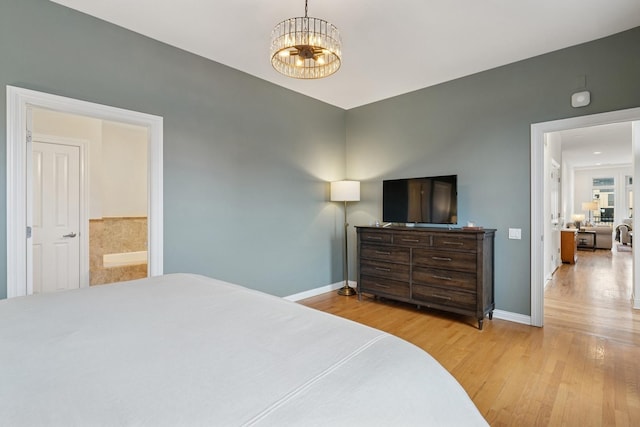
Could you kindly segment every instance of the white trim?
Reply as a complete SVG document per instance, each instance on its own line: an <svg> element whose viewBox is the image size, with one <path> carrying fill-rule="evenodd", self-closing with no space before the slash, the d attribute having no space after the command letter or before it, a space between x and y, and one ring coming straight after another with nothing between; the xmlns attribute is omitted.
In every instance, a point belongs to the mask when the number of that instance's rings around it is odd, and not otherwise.
<svg viewBox="0 0 640 427"><path fill-rule="evenodd" d="M543 241L544 233L543 222L544 212L543 195L544 163L544 137L545 133L553 132L577 128L630 121L635 122L640 120L640 108L629 109L533 124L531 126L531 245L531 325L543 327L544 315ZM634 122L633 150L634 176L640 177L640 126ZM635 266L640 256L634 250L634 271L633 286L635 295L640 294L640 284L635 274ZM634 191L634 206L640 206L640 191ZM634 214L633 225L635 229L639 222ZM639 302L636 308L640 308Z"/></svg>
<svg viewBox="0 0 640 427"><path fill-rule="evenodd" d="M163 274L163 117L156 116L25 89L7 85L7 92L7 246L7 298L26 295L28 290L27 277L27 248L25 236L27 214L26 209L26 195L27 191L26 176L27 151L26 146L26 126L27 108L31 106L145 127L148 129L149 145L148 231L149 259L148 269L150 277Z"/></svg>
<svg viewBox="0 0 640 427"><path fill-rule="evenodd" d="M32 142L42 142L52 144L77 146L80 151L80 194L81 200L79 212L79 247L80 257L79 261L80 279L80 288L89 287L90 283L89 258L89 200L90 196L89 181L89 154L90 146L88 140L53 136L33 133L32 136ZM27 268L27 295L33 293L32 269ZM32 194L28 194L27 199L27 218L32 218L32 210L31 208ZM29 160L26 165L26 171L27 182L32 174L32 164ZM32 265L31 255L31 251L27 251L27 266ZM28 192L32 191L31 185L27 185ZM29 220L28 224L33 224Z"/></svg>
<svg viewBox="0 0 640 427"><path fill-rule="evenodd" d="M531 325L532 323L531 316L500 310L493 310L493 318L527 325Z"/></svg>
<svg viewBox="0 0 640 427"><path fill-rule="evenodd" d="M284 297L282 298L291 301L298 301L316 296L336 290L341 289L344 285L344 280L336 283L324 286L295 294ZM355 289L357 286L355 281L349 281L349 285Z"/></svg>
<svg viewBox="0 0 640 427"><path fill-rule="evenodd" d="M26 139L23 131L27 125L27 110L22 105L20 98L13 92L11 87L7 86L7 107L6 166L7 172L6 181L7 251L7 298L27 294L26 286L19 288L18 283L23 283L27 280L26 275L26 242L24 238L26 231L26 205L19 197L26 194L27 190L26 181L19 171L27 161Z"/></svg>
<svg viewBox="0 0 640 427"><path fill-rule="evenodd" d="M535 125L531 125L531 159L532 165L531 188L530 192L531 196L531 231L530 235L531 253L531 307L530 324L534 326L543 326L543 299L540 298L541 293L537 291L541 284L544 291L544 264L543 260L544 244L543 240L544 234L544 227L542 219L544 216L544 206L543 202L544 188L544 133ZM542 169L539 172L536 166L541 165ZM535 287L536 292L532 291Z"/></svg>
<svg viewBox="0 0 640 427"><path fill-rule="evenodd" d="M633 166L634 186L637 179L640 178L640 120L637 120L632 123L632 147L633 157L632 162ZM636 245L636 250L633 251L633 271L632 278L634 286L632 295L633 305L633 309L640 309L640 275L635 267L640 265L640 250L638 250L638 245ZM639 208L636 208L632 220L632 226L634 230L640 230L640 219L638 219L639 214L638 212ZM640 207L640 189L636 189L633 193L633 206L636 207L636 206Z"/></svg>

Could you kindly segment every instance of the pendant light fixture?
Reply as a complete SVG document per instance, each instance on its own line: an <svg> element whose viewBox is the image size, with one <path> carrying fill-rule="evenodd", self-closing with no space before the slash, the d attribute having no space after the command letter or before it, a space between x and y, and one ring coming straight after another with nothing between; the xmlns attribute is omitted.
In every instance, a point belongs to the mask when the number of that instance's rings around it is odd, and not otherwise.
<svg viewBox="0 0 640 427"><path fill-rule="evenodd" d="M308 16L308 1L305 0L305 16L301 17L290 18L281 22L273 29L271 37L271 64L279 72L285 76L302 79L317 79L326 77L336 72L341 64L341 40L338 28L324 20Z"/></svg>

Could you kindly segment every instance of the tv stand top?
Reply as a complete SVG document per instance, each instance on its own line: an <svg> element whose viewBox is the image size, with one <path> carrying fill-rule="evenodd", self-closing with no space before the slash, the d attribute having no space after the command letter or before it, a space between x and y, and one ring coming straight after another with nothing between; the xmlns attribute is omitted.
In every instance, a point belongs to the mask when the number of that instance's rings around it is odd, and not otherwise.
<svg viewBox="0 0 640 427"><path fill-rule="evenodd" d="M464 233L480 233L478 232L494 234L496 229L481 228L477 227L467 228L461 226L453 227L425 225L420 224L412 225L392 223L378 226L356 226L357 229L383 230L390 230L424 232L441 232Z"/></svg>

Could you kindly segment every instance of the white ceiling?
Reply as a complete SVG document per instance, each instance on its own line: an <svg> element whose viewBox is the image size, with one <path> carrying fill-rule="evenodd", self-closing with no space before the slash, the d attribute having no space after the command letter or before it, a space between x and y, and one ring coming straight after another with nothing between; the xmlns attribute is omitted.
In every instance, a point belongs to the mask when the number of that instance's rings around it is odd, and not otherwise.
<svg viewBox="0 0 640 427"><path fill-rule="evenodd" d="M640 25L640 0L396 0L309 0L309 16L325 19L338 27L343 38L343 61L341 69L334 75L321 80L296 80L279 75L271 66L269 58L270 32L277 23L285 19L304 15L304 0L52 0L58 3L78 10L306 95L345 109L356 107L555 50L607 36Z"/></svg>
<svg viewBox="0 0 640 427"><path fill-rule="evenodd" d="M631 122L610 124L556 132L561 136L562 159L572 166L578 168L606 167L628 165L632 165L632 126Z"/></svg>

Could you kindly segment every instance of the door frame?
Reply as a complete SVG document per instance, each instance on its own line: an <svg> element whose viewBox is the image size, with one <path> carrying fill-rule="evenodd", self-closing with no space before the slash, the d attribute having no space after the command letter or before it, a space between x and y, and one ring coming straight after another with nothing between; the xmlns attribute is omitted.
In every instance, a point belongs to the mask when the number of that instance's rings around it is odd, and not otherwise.
<svg viewBox="0 0 640 427"><path fill-rule="evenodd" d="M7 85L7 134L6 138L7 154L7 178L6 195L7 211L7 298L27 295L32 288L27 271L31 267L28 263L28 242L26 236L26 230L31 220L27 215L26 199L29 191L27 180L27 162L30 158L27 148L27 129L28 107L35 107L111 121L126 123L148 128L148 276L163 275L163 117L60 96Z"/></svg>
<svg viewBox="0 0 640 427"><path fill-rule="evenodd" d="M531 180L530 184L531 222L531 275L530 279L531 297L531 325L542 327L544 322L544 185L544 141L546 133L599 125L624 122L632 122L632 151L633 175L640 177L640 108L628 109L545 122L531 125ZM640 266L640 251L633 251L633 307L640 310L640 274L636 274L636 266ZM633 200L634 206L640 206L640 191L634 191ZM634 230L640 226L640 221L635 214L633 220Z"/></svg>
<svg viewBox="0 0 640 427"><path fill-rule="evenodd" d="M89 258L89 178L89 140L54 136L36 133L32 134L32 142L28 143L27 154L28 160L26 164L27 168L26 174L27 182L27 203L26 218L32 218L33 206L32 182L33 170L31 155L33 148L33 142L39 142L58 145L74 146L79 148L79 166L80 170L79 185L80 202L79 205L79 228L78 232L79 242L79 256L80 288L89 287L90 283ZM26 272L27 276L27 295L33 294L33 268L27 268ZM27 250L27 266L32 266L32 251Z"/></svg>

